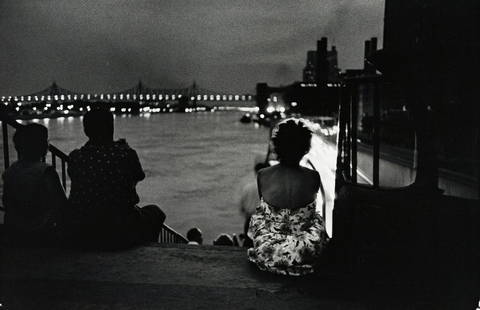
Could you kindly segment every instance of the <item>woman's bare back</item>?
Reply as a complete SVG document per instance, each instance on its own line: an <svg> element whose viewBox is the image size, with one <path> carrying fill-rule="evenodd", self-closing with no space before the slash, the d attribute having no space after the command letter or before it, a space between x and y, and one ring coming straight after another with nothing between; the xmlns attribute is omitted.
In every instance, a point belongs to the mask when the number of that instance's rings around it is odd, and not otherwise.
<svg viewBox="0 0 480 310"><path fill-rule="evenodd" d="M275 166L263 169L259 173L257 179L260 196L270 205L276 208L296 209L305 206L314 200L319 189L320 179L318 172L300 166L296 167L285 166L280 164Z"/></svg>

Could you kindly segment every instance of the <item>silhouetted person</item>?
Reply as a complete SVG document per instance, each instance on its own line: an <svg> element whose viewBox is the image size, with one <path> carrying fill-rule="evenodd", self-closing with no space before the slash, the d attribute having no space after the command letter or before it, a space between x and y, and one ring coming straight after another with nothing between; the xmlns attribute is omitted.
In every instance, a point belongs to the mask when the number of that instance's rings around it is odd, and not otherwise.
<svg viewBox="0 0 480 310"><path fill-rule="evenodd" d="M240 200L240 211L245 218L243 235L241 237L244 239L243 244L244 247L249 247L253 246L252 240L247 235L251 216L254 214L257 207L260 203L260 200L258 192L257 183L255 179L245 185L242 190ZM266 163L262 162L254 165L255 178L259 170L270 166Z"/></svg>
<svg viewBox="0 0 480 310"><path fill-rule="evenodd" d="M262 270L285 275L304 275L313 272L313 265L326 246L328 240L323 219L316 211L316 197L321 185L320 175L316 171L300 166L300 162L303 157L310 150L312 133L303 121L298 119L288 119L279 123L272 132L272 142L280 164L260 170L257 176L258 191L261 202L255 213L251 218L248 235L253 241L253 248L248 249L248 258Z"/></svg>
<svg viewBox="0 0 480 310"><path fill-rule="evenodd" d="M109 111L101 109L95 109L85 114L83 121L84 131L89 139L84 146L71 152L68 170L71 180L71 190L69 199L72 209L71 219L77 236L86 246L109 248L128 246L137 243L158 240L158 235L166 216L157 206L151 205L142 208L138 208L139 197L136 191L136 184L145 178L145 175L136 152L122 139L118 141L113 140L114 129L113 116Z"/></svg>
<svg viewBox="0 0 480 310"><path fill-rule="evenodd" d="M234 246L234 241L230 235L223 233L222 233L213 241L213 245L220 246Z"/></svg>
<svg viewBox="0 0 480 310"><path fill-rule="evenodd" d="M5 209L5 227L8 240L13 244L28 244L32 245L51 244L58 241L58 228L61 221L61 214L64 210L67 200L65 193L55 169L42 161L48 150L48 129L40 124L29 124L18 128L13 137L15 148L18 154L18 161L14 162L3 174L3 202Z"/></svg>
<svg viewBox="0 0 480 310"><path fill-rule="evenodd" d="M188 244L191 245L200 245L203 243L203 239L201 230L200 229L195 227L196 228L191 228L187 233L186 238L187 236Z"/></svg>

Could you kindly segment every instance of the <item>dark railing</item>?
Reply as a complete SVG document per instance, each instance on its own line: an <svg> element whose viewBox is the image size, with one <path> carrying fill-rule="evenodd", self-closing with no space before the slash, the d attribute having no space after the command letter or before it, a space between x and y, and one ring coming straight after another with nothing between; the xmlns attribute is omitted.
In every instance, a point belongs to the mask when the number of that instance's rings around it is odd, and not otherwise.
<svg viewBox="0 0 480 310"><path fill-rule="evenodd" d="M373 112L374 116L373 129L373 169L372 173L373 177L373 188L379 188L380 133L380 127L379 125L380 111L379 90L380 76L368 76L366 77L345 79L344 91L340 100L339 119L339 131L337 141L337 183L347 182L357 184L358 160L358 141L357 137L358 119L358 105L359 101L358 88L362 83L368 83L373 84Z"/></svg>
<svg viewBox="0 0 480 310"><path fill-rule="evenodd" d="M188 243L188 240L180 234L170 227L168 225L164 224L161 231L160 232L158 242L161 243L181 243L185 244Z"/></svg>
<svg viewBox="0 0 480 310"><path fill-rule="evenodd" d="M2 110L0 110L0 120L2 123L3 145L4 155L4 165L5 171L10 165L9 141L8 138L8 125L18 130L22 125ZM66 191L67 189L67 173L68 155L63 152L53 145L49 144L48 150L51 156L51 165L57 170L57 157L60 162L60 172L62 185ZM188 243L187 239L166 224L164 224L160 232L158 242L161 243ZM0 211L5 209L0 205Z"/></svg>

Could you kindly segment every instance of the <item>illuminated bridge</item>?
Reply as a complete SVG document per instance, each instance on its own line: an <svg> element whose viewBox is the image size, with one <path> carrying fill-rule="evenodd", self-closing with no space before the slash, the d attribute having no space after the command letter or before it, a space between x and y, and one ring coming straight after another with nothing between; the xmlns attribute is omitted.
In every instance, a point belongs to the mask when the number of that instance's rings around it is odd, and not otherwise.
<svg viewBox="0 0 480 310"><path fill-rule="evenodd" d="M20 107L24 105L29 105L42 102L51 102L74 103L79 101L102 102L108 102L112 104L128 102L138 102L141 104L156 103L170 101L175 101L185 96L190 101L208 101L212 102L225 101L237 102L254 100L251 94L237 94L225 93L199 88L195 82L189 87L177 89L169 89L151 88L139 81L134 87L118 92L99 93L77 92L60 87L54 82L47 88L38 92L26 95L8 96L1 96L1 102L5 105L11 105Z"/></svg>

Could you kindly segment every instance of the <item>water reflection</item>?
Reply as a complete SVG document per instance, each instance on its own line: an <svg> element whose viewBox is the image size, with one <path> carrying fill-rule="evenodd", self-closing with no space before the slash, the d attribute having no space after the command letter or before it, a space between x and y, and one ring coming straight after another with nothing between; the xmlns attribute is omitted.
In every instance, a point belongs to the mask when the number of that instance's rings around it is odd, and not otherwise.
<svg viewBox="0 0 480 310"><path fill-rule="evenodd" d="M115 117L115 139L124 138L137 152L147 175L146 179L138 184L137 188L141 199L141 204L158 203L167 214L167 223L182 233L195 226L203 230L206 242L211 242L219 232L238 233L242 231L243 220L238 207L239 191L245 182L250 181L253 177L253 168L255 157L266 156L268 129L250 124L240 124L239 120L243 112L219 112L215 113L196 113L142 114L141 116ZM83 133L81 117L66 120L60 119L48 124L51 142L67 153L74 149L82 146L87 140Z"/></svg>

